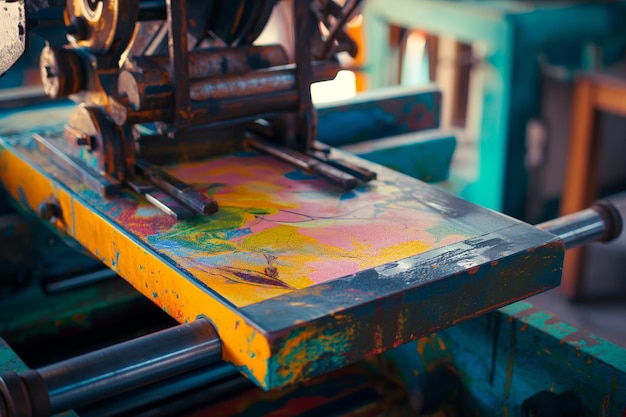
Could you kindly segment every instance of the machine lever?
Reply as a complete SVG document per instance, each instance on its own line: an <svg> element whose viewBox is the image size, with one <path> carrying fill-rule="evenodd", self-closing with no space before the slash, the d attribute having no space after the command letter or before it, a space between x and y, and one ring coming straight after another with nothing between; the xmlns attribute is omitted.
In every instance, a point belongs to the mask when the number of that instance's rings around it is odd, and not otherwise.
<svg viewBox="0 0 626 417"><path fill-rule="evenodd" d="M198 191L187 184L170 175L156 166L142 159L137 159L136 166L138 172L147 178L151 182L180 201L186 206L190 208L194 214L208 216L218 211L218 206L215 200L209 196Z"/></svg>
<svg viewBox="0 0 626 417"><path fill-rule="evenodd" d="M249 146L257 150L267 153L291 164L305 171L316 173L342 187L347 190L354 189L358 184L358 180L354 175L345 172L331 165L325 163L304 153L298 152L286 147L274 144L262 138L258 135L248 131L246 141Z"/></svg>

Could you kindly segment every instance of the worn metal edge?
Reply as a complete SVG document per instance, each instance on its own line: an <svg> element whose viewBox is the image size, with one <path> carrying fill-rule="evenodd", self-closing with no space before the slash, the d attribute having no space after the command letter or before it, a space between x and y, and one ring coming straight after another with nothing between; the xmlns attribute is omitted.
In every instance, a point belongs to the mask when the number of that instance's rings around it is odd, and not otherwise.
<svg viewBox="0 0 626 417"><path fill-rule="evenodd" d="M532 245L522 238L510 241L513 245L497 262L489 260L470 265L449 262L451 257L458 256L458 260L481 258L481 248L472 247L472 241L483 242L502 237L498 232L453 245L459 250L450 252L450 248L431 251L406 260L390 264L284 295L242 308L242 312L253 315L260 326L267 330L272 352L268 387L278 387L304 380L400 345L559 285L565 248L560 239L523 224L506 229L524 229L537 237ZM431 269L433 264L445 271L431 280L423 279L424 271ZM367 284L377 286L377 292L367 293ZM380 296L380 286L386 286L387 294ZM476 297L484 297L484 302L475 305ZM352 294L352 303L346 302L346 294ZM412 264L408 268L401 263ZM395 268L395 273L388 273Z"/></svg>
<svg viewBox="0 0 626 417"><path fill-rule="evenodd" d="M23 196L7 184L7 178L13 170L15 176L30 170L29 175L37 177L39 189L38 193L57 197L63 208L64 213L71 213L71 219L64 231L95 255L106 265L115 271L141 293L181 323L193 321L199 317L205 317L215 326L223 344L223 359L231 363L258 385L263 387L267 370L267 363L270 353L268 343L261 328L234 306L193 277L190 273L180 268L170 259L157 253L101 213L97 212L60 182L30 162L26 155L0 138L0 180L9 194L21 204L27 203L31 210L38 210L33 199L24 201ZM90 236L98 236L94 242ZM80 224L82 228L76 228L75 224ZM185 306L184 310L177 305Z"/></svg>

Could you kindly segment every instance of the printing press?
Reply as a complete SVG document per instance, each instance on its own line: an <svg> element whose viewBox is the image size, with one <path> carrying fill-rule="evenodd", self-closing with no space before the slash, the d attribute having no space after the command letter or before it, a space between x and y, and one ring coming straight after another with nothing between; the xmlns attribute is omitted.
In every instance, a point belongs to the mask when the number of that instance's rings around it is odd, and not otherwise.
<svg viewBox="0 0 626 417"><path fill-rule="evenodd" d="M608 241L621 234L621 209L607 199L575 214L534 226L472 204L423 181L438 176L430 172L417 179L376 163L378 159L337 147L337 136L346 143L394 136L394 150L407 154L405 133L438 135L441 94L436 87L366 94L350 101L321 106L312 105L310 84L333 79L341 68L339 54L357 54L357 44L345 28L362 3L357 0L229 1L169 0L0 0L0 74L9 70L37 36L44 41L39 67L47 100L15 99L3 102L0 117L0 365L0 416L328 415L333 416L429 415L620 416L626 412L626 364L622 350L520 300L559 286L565 250L594 241ZM291 11L293 45L256 43L276 6ZM450 141L443 138L439 150L452 153Z"/></svg>

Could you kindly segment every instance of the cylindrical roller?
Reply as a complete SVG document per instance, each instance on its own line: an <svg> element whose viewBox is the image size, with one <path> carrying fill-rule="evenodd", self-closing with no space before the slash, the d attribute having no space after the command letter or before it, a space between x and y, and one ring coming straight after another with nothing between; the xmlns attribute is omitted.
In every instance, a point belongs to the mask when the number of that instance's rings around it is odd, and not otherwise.
<svg viewBox="0 0 626 417"><path fill-rule="evenodd" d="M614 239L620 235L622 230L622 217L620 212L612 202L608 200L601 200L592 204L591 208L574 213L537 225L537 227L558 236L563 240L566 249L578 247L596 241L602 241L606 242Z"/></svg>
<svg viewBox="0 0 626 417"><path fill-rule="evenodd" d="M218 122L240 119L253 118L274 113L297 110L298 101L296 91L290 90L272 92L258 95L197 102L192 102L191 123L195 126ZM118 126L156 122L171 123L173 119L172 108L135 111L126 106L119 103L114 103L110 116Z"/></svg>
<svg viewBox="0 0 626 417"><path fill-rule="evenodd" d="M77 93L85 88L85 81L84 72L81 60L77 53L71 49L65 48L54 48L47 46L43 48L40 57L40 69L42 82L46 95L53 99L62 98Z"/></svg>
<svg viewBox="0 0 626 417"><path fill-rule="evenodd" d="M213 327L207 320L200 319L192 323L181 325L51 365L38 370L48 388L52 413L55 413L82 406L88 403L101 400L153 382L216 362L221 359L221 343Z"/></svg>
<svg viewBox="0 0 626 417"><path fill-rule="evenodd" d="M193 100L192 105L191 124L196 125L282 111L292 111L297 109L298 102L295 87L287 88L295 77L295 70L293 66L285 66L281 69L265 70L260 70L241 76L215 77L191 83L192 87L191 96ZM110 116L118 126L159 121L169 123L173 120L171 107L153 107L149 101L143 101L149 109L134 110L127 97L112 103ZM313 65L313 75L314 81L328 80L335 77L339 69L335 63L318 62ZM126 79L123 84L129 88L136 83L141 84L141 80L135 77L132 81ZM278 78L282 78L276 83L269 78L278 73ZM247 88L246 84L248 79L257 79ZM142 90L150 92L149 86L143 85ZM164 87L159 84L154 91L159 91ZM267 88L265 83L272 84L274 88ZM134 73L127 71L128 77L133 77ZM142 99L147 100L151 95L145 95ZM281 83L285 89L277 88ZM202 94L207 94L201 101ZM209 94L215 94L212 98ZM164 100L160 96L159 101Z"/></svg>
<svg viewBox="0 0 626 417"><path fill-rule="evenodd" d="M66 0L65 5L65 12L71 23L81 29L73 36L79 45L86 48L92 53L98 55L110 55L118 58L126 48L132 39L139 9L140 0L110 0L106 1L84 0Z"/></svg>
<svg viewBox="0 0 626 417"><path fill-rule="evenodd" d="M257 118L261 115L265 115L280 112L296 111L298 103L296 90L284 90L258 95L197 102L192 102L193 124L199 125L230 120L243 119L248 118L252 119Z"/></svg>
<svg viewBox="0 0 626 417"><path fill-rule="evenodd" d="M221 362L221 363L182 374L155 383L93 405L81 411L81 416L95 415L100 416L109 416L130 415L134 411L154 403L156 399L162 400L167 399L175 400L187 392L211 385L219 386L224 382L234 379L239 381L239 385L252 386L251 382L239 374L238 370L231 365Z"/></svg>
<svg viewBox="0 0 626 417"><path fill-rule="evenodd" d="M194 81L190 83L190 97L193 101L216 100L228 98L257 95L274 91L290 90L295 88L296 81L295 74L293 69L282 69L278 70L262 70L243 75L231 75L220 77L215 77L206 80Z"/></svg>
<svg viewBox="0 0 626 417"><path fill-rule="evenodd" d="M247 45L234 48L216 48L195 50L189 51L189 79L197 79L226 74L240 74L259 69L288 64L289 59L285 50L281 45L267 45L263 46ZM155 55L151 56L141 56L129 58L125 65L125 69L143 72L158 68L168 71L169 59L168 55Z"/></svg>
<svg viewBox="0 0 626 417"><path fill-rule="evenodd" d="M167 108L159 109L149 109L136 111L132 109L127 98L123 97L111 101L109 115L116 125L120 126L147 123L158 121L166 123L171 122L172 118L172 110L169 105Z"/></svg>
<svg viewBox="0 0 626 417"><path fill-rule="evenodd" d="M173 91L172 81L168 72L160 68L155 68L149 71L141 72L122 71L119 76L118 81L118 94L123 97L127 97L128 102L132 109L136 111L157 108L168 107L171 99Z"/></svg>

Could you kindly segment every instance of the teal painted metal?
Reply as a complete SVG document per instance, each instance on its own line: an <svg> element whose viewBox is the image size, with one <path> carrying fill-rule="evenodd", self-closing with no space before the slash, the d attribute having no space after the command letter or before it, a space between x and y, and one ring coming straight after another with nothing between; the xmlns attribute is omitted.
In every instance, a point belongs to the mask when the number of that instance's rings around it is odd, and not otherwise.
<svg viewBox="0 0 626 417"><path fill-rule="evenodd" d="M439 130L441 107L441 92L434 84L420 87L397 87L361 94L354 98L343 101L329 103L318 107L319 131L319 141L355 154L367 160L392 168L397 171L428 182L442 181L448 178L451 160L456 146L456 138L453 134Z"/></svg>
<svg viewBox="0 0 626 417"><path fill-rule="evenodd" d="M348 145L340 148L367 160L389 167L395 170L426 182L434 182L443 181L448 178L451 162L456 146L456 135L437 129L395 136Z"/></svg>
<svg viewBox="0 0 626 417"><path fill-rule="evenodd" d="M441 101L441 93L437 87L433 85L409 88L405 87L391 87L381 90L362 93L353 98L317 106L318 116L318 140L331 146L339 146L422 130L439 128L440 123Z"/></svg>
<svg viewBox="0 0 626 417"><path fill-rule="evenodd" d="M572 2L568 3L504 1L499 2L423 0L397 0L392 3L382 0L369 0L364 8L368 42L368 70L373 88L385 85L389 82L389 63L393 57L389 47L389 22L402 27L418 28L436 35L448 35L467 43L480 42L485 48L485 73L481 97L470 105L482 105L478 148L479 158L478 178L461 191L461 196L480 205L523 219L527 182L524 164L526 123L537 113L539 102L538 85L539 67L537 57L543 49L556 45L582 44L595 41L622 39L626 37L623 22L626 18L626 5L620 1L608 4Z"/></svg>
<svg viewBox="0 0 626 417"><path fill-rule="evenodd" d="M439 366L446 366L459 376L464 386L463 409L472 415L489 416L519 415L522 402L539 391L552 391L558 394L568 391L574 391L582 401L584 408L583 416L623 417L626 412L626 352L619 347L574 327L548 312L540 310L527 302L518 302L486 315L450 328L385 354L401 374L409 392L414 396L423 390L422 382L424 374L431 372Z"/></svg>

